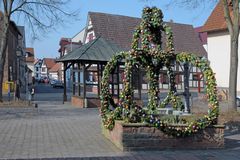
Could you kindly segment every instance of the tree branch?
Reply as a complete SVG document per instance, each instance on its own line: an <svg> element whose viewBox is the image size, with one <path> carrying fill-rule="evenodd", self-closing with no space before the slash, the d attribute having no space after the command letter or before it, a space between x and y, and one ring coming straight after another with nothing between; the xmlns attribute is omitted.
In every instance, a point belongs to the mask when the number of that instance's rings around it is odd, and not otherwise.
<svg viewBox="0 0 240 160"><path fill-rule="evenodd" d="M53 25L47 25L43 23L35 17L35 16L28 12L24 10L20 9L16 10L17 11L22 12L33 19L33 20L37 22L39 26L40 25L41 27L45 27L48 28L52 26Z"/></svg>
<svg viewBox="0 0 240 160"><path fill-rule="evenodd" d="M234 0L233 3L233 29L235 33L236 36L240 35L239 34L239 4L238 0Z"/></svg>
<svg viewBox="0 0 240 160"><path fill-rule="evenodd" d="M11 11L11 15L13 13L24 6L27 2L28 1L24 0L20 5Z"/></svg>
<svg viewBox="0 0 240 160"><path fill-rule="evenodd" d="M64 3L60 1L55 3L53 1L51 5L51 3L45 3L38 1L40 2L35 1L37 2L31 1L27 1L25 0L24 2L14 9L13 9L11 13L13 13L18 10L22 8L23 6L28 5L34 4L35 5L46 6L50 8L55 8L53 9L57 10L66 15L70 16L74 13L68 13L58 7L58 5L62 4L60 5L64 4Z"/></svg>

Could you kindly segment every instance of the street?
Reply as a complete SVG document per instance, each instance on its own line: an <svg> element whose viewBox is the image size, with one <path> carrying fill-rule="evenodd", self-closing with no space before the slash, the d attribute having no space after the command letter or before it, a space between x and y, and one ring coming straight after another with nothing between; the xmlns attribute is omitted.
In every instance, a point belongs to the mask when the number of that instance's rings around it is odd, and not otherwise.
<svg viewBox="0 0 240 160"><path fill-rule="evenodd" d="M53 88L50 84L40 83L36 83L35 86L35 90L34 101L57 101L62 102L63 100L63 93L64 89L62 88ZM69 102L70 98L71 93L69 89L67 89L68 100Z"/></svg>
<svg viewBox="0 0 240 160"><path fill-rule="evenodd" d="M62 104L58 102L48 101L38 101L38 108L29 107L25 108L1 108L0 113L0 159L20 159L56 160L54 159L65 160L92 159L101 160L105 159L110 160L114 159L119 160L125 159L132 160L164 160L168 159L201 160L223 160L227 159L232 160L238 160L240 155L239 149L239 144L240 136L239 132L226 135L225 148L221 149L195 150L177 150L147 151L123 152L114 145L101 134L101 122L98 109L96 108L86 108L82 109L73 107L69 102Z"/></svg>

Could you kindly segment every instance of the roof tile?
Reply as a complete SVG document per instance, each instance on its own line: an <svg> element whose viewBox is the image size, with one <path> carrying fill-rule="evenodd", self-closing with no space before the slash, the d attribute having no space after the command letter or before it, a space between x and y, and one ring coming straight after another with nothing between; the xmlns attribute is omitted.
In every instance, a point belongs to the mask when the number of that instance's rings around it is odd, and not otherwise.
<svg viewBox="0 0 240 160"><path fill-rule="evenodd" d="M60 63L56 63L49 71L50 72L59 72L57 71L61 70L61 64Z"/></svg>
<svg viewBox="0 0 240 160"><path fill-rule="evenodd" d="M96 12L89 12L89 16L92 22L93 27L96 37L100 36L107 40L113 41L115 43L126 50L130 50L132 39L133 33L136 27L136 26L140 24L141 20L140 18L130 17L126 16L109 14ZM177 53L185 51L194 53L200 56L207 56L207 54L201 43L200 39L198 37L197 32L196 34L192 25L181 24L175 23L167 23L172 29L173 30L175 49L176 53Z"/></svg>
<svg viewBox="0 0 240 160"><path fill-rule="evenodd" d="M216 31L225 30L227 29L227 25L225 20L224 15L223 3L224 2L220 1L219 2L214 9L211 14L208 18L201 30L201 32L209 32Z"/></svg>
<svg viewBox="0 0 240 160"><path fill-rule="evenodd" d="M45 63L47 68L50 69L56 64L55 59L51 58L43 58L43 63Z"/></svg>

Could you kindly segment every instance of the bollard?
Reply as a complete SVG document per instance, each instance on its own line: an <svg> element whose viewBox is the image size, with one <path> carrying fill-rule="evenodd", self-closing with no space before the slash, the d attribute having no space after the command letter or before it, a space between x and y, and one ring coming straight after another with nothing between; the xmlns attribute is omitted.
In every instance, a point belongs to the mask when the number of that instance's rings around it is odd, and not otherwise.
<svg viewBox="0 0 240 160"><path fill-rule="evenodd" d="M28 91L27 95L28 93L28 104L30 107L31 99L31 95Z"/></svg>

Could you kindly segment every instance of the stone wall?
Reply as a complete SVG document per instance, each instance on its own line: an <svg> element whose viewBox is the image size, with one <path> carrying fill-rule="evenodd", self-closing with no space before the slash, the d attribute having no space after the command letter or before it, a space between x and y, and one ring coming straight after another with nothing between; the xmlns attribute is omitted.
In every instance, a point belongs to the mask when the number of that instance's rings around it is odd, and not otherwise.
<svg viewBox="0 0 240 160"><path fill-rule="evenodd" d="M182 138L176 138L165 134L160 130L153 127L149 127L143 124L125 124L120 121L116 121L114 129L111 131L103 128L103 132L105 136L109 139L119 148L124 151L139 150L153 150L176 149L197 149L220 148L224 148L224 126L216 126L210 127L191 136Z"/></svg>
<svg viewBox="0 0 240 160"><path fill-rule="evenodd" d="M84 108L84 99L80 97L76 96L72 96L71 98L71 102L72 106L79 107L80 108Z"/></svg>
<svg viewBox="0 0 240 160"><path fill-rule="evenodd" d="M85 101L84 98L77 96L72 96L71 99L71 104L76 107L83 108L95 108L100 107L100 99L98 98L86 98L86 102ZM86 104L84 103L88 103Z"/></svg>

